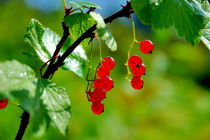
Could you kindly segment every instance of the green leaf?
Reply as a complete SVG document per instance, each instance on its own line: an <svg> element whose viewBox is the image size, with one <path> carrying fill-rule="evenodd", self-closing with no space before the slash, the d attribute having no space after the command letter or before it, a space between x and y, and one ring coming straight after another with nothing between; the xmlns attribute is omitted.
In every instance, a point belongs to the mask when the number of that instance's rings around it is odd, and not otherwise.
<svg viewBox="0 0 210 140"><path fill-rule="evenodd" d="M205 10L209 15L210 9L210 5L208 1L209 0L198 0L201 4L203 10Z"/></svg>
<svg viewBox="0 0 210 140"><path fill-rule="evenodd" d="M33 99L33 108L31 108L31 112L33 120L33 129L34 133L38 136L42 135L46 130L44 129L48 128L49 124L51 124L59 130L62 134L66 134L67 133L68 123L71 116L70 111L71 105L70 107L70 102L68 94L66 93L64 88L60 87L57 87L54 83L49 80L45 79L38 79L36 84L37 86L35 90L36 93L34 98Z"/></svg>
<svg viewBox="0 0 210 140"><path fill-rule="evenodd" d="M71 105L70 107L70 102L68 94L66 93L64 88L60 87L58 87L52 82L46 79L43 79L39 80L38 84L39 90L40 88L42 92L40 98L44 106L48 116L50 120L56 128L60 129L59 130L62 134L66 134L69 120L71 116L70 111Z"/></svg>
<svg viewBox="0 0 210 140"><path fill-rule="evenodd" d="M148 0L132 0L131 2L132 6L135 11L135 13L142 23L147 24L151 24L152 17L152 13L150 4Z"/></svg>
<svg viewBox="0 0 210 140"><path fill-rule="evenodd" d="M19 100L24 109L28 111L32 108L32 104L33 98L35 95L34 89L36 88L36 79L34 71L28 66L26 65L20 64L19 62L15 61L7 61L4 63L0 63L0 85L2 85L0 89L0 94L5 97L12 100Z"/></svg>
<svg viewBox="0 0 210 140"><path fill-rule="evenodd" d="M206 13L202 8L201 3L197 2L199 1L191 0L150 0L152 1L144 0L132 0L131 4L134 9L137 16L143 23L152 25L153 27L157 29L168 28L172 26L174 26L179 36L184 37L187 41L193 43L191 44L195 45L198 43L200 39L199 38L201 34L201 29L205 28Z"/></svg>
<svg viewBox="0 0 210 140"><path fill-rule="evenodd" d="M25 42L29 44L34 49L36 53L43 62L47 62L52 56L56 48L56 46L59 42L61 38L54 32L49 29L42 26L41 23L34 19L32 19L29 24L27 28L27 32L24 37L25 38ZM84 50L81 46L78 46L72 53L65 61L65 63L63 67L60 67L66 70L70 70L74 72L78 75L83 78L85 77L88 69L88 66L87 57ZM69 39L65 42L65 47L62 48L60 54L61 55L63 54L66 48L70 46L72 42L71 38L67 38Z"/></svg>
<svg viewBox="0 0 210 140"><path fill-rule="evenodd" d="M33 126L33 130L38 134L42 134L49 125L49 124L53 124L63 134L65 134L67 129L69 118L70 120L70 101L68 95L65 91L64 88L58 87L52 82L48 80L44 79L37 79L33 70L28 66L20 63L16 61L8 61L4 63L0 63L0 84L3 85L0 89L0 97L8 98L10 100L14 101L18 101L24 109L30 113L32 117Z"/></svg>
<svg viewBox="0 0 210 140"><path fill-rule="evenodd" d="M90 12L90 15L95 19L97 23L96 28L97 28L97 32L98 32L101 39L105 41L106 44L111 51L116 51L117 49L117 44L114 38L111 33L107 30L106 25L102 17L99 13L94 12Z"/></svg>
<svg viewBox="0 0 210 140"><path fill-rule="evenodd" d="M101 7L94 3L86 1L71 1L70 4L74 5L81 9L85 9L87 7L91 7L101 9Z"/></svg>
<svg viewBox="0 0 210 140"><path fill-rule="evenodd" d="M210 22L209 22L204 30L203 28L202 31L202 36L200 38L207 48L210 50Z"/></svg>
<svg viewBox="0 0 210 140"><path fill-rule="evenodd" d="M78 45L80 46L77 46L75 50L73 52L65 61L65 66L64 64L61 68L65 70L70 70L72 71L82 78L85 79L87 74L89 65L88 64L88 59L86 55L85 51L82 46ZM73 40L69 37L64 44L61 50L61 52L63 52L72 44Z"/></svg>
<svg viewBox="0 0 210 140"><path fill-rule="evenodd" d="M88 14L82 13L74 13L76 14L72 14L64 18L64 22L66 22L69 27L70 31L70 33L74 41L77 39L91 27L95 24L95 22L93 18ZM89 38L82 41L81 45L84 47L84 46L88 46L88 44L90 40Z"/></svg>

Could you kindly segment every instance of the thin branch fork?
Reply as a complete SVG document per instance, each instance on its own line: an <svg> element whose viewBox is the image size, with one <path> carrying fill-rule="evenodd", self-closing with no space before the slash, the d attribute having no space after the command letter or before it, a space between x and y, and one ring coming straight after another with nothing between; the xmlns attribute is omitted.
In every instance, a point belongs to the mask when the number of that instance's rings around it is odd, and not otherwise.
<svg viewBox="0 0 210 140"><path fill-rule="evenodd" d="M62 56L58 57L58 59L53 65L49 66L48 67L43 77L44 78L48 79L59 67L63 65L65 60L74 50L84 39L91 37L92 33L96 30L96 25L94 25L91 27L76 40L64 53ZM125 17L129 18L132 13L134 13L134 11L131 6L131 3L129 2L127 2L127 5L123 7L120 11L105 19L105 23L110 23L114 20L120 17Z"/></svg>

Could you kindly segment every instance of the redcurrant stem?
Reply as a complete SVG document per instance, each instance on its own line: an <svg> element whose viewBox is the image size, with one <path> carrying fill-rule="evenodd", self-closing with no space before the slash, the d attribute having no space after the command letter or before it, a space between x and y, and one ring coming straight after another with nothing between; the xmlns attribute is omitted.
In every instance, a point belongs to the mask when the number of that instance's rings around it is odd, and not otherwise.
<svg viewBox="0 0 210 140"><path fill-rule="evenodd" d="M101 43L101 42L99 38L98 39L99 50L100 52L100 58L99 56L100 60L100 65L103 59L102 58L102 56Z"/></svg>
<svg viewBox="0 0 210 140"><path fill-rule="evenodd" d="M67 7L65 0L63 0L64 6L64 11L66 12L68 8Z"/></svg>
<svg viewBox="0 0 210 140"><path fill-rule="evenodd" d="M22 106L20 104L11 102L8 102L8 104L14 105L18 107L22 108Z"/></svg>
<svg viewBox="0 0 210 140"><path fill-rule="evenodd" d="M88 93L91 92L92 87L93 83L94 80L90 80L89 78L90 72L92 68L92 58L93 52L94 42L93 40L91 44L90 57L90 62L88 71L87 75L86 80L88 83L86 90L87 97L88 101L90 101ZM91 84L89 83L92 82ZM95 80L95 77L94 78Z"/></svg>
<svg viewBox="0 0 210 140"><path fill-rule="evenodd" d="M80 8L76 8L72 10L71 13L78 10L82 13L84 14L84 13Z"/></svg>
<svg viewBox="0 0 210 140"><path fill-rule="evenodd" d="M128 72L126 78L128 80L129 80L129 76L132 76L132 73L131 73L129 68L128 61L130 57L130 54L134 45L134 43L138 42L136 39L136 35L135 26L132 16L130 16L131 21L132 23L133 35L133 39L130 45L128 52L128 57L126 62L127 72Z"/></svg>
<svg viewBox="0 0 210 140"><path fill-rule="evenodd" d="M87 96L88 97L88 93L90 90L89 85L90 87L90 81L93 81L89 79L90 72L92 68L92 54L93 52L94 40L91 44L91 48L90 57L90 61L88 71L86 78L86 80L88 83L86 90ZM88 98L88 99L89 99L90 98Z"/></svg>
<svg viewBox="0 0 210 140"><path fill-rule="evenodd" d="M91 44L90 47L91 45L90 55L90 59L88 71L86 78L86 81L90 82L88 81L94 81L89 79L90 72L92 68L92 58L93 52L94 42L93 40Z"/></svg>
<svg viewBox="0 0 210 140"><path fill-rule="evenodd" d="M130 18L132 23L133 35L133 40L136 41L136 37L135 24L131 15Z"/></svg>
<svg viewBox="0 0 210 140"><path fill-rule="evenodd" d="M90 55L90 63L89 68L92 68L92 61L93 51L94 43L94 39L91 44L91 48L90 52L91 50Z"/></svg>

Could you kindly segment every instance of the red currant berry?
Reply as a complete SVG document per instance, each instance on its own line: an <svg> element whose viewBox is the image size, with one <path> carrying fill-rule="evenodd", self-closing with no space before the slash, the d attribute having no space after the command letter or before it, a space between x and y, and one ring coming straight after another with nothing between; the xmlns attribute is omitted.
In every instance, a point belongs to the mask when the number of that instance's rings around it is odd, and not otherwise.
<svg viewBox="0 0 210 140"><path fill-rule="evenodd" d="M6 99L0 99L0 109L4 109L8 104L8 100Z"/></svg>
<svg viewBox="0 0 210 140"><path fill-rule="evenodd" d="M109 57L105 57L102 62L102 67L107 70L112 70L115 66L115 61L112 57L108 56Z"/></svg>
<svg viewBox="0 0 210 140"><path fill-rule="evenodd" d="M154 47L153 43L149 40L145 40L141 42L140 43L140 49L142 53L147 54L152 54Z"/></svg>
<svg viewBox="0 0 210 140"><path fill-rule="evenodd" d="M107 76L105 76L105 77L97 79L94 81L94 88L98 88L98 87L103 88L106 90L104 91L109 91L113 88L114 84L113 80L109 77Z"/></svg>
<svg viewBox="0 0 210 140"><path fill-rule="evenodd" d="M95 88L93 92L89 94L90 100L93 102L99 102L103 100L105 97L106 99L106 93L105 89L101 88L96 88L96 90Z"/></svg>
<svg viewBox="0 0 210 140"><path fill-rule="evenodd" d="M97 73L98 77L102 78L106 76L109 76L110 75L110 71L103 68L104 67L99 67L97 71Z"/></svg>
<svg viewBox="0 0 210 140"><path fill-rule="evenodd" d="M136 67L134 67L131 69L133 74L135 75L133 76L141 76L145 74L146 68L144 64L140 65L137 64Z"/></svg>
<svg viewBox="0 0 210 140"><path fill-rule="evenodd" d="M135 65L142 65L142 61L140 57L138 55L134 55L130 57L128 61L128 65L132 68L137 66Z"/></svg>
<svg viewBox="0 0 210 140"><path fill-rule="evenodd" d="M144 81L140 78L142 77L136 76L134 76L131 81L131 84L133 88L138 90L142 88L143 88Z"/></svg>
<svg viewBox="0 0 210 140"><path fill-rule="evenodd" d="M104 104L100 102L93 102L92 106L91 107L92 112L97 115L100 115L103 111L104 113Z"/></svg>
<svg viewBox="0 0 210 140"><path fill-rule="evenodd" d="M94 88L99 88L99 87L103 88L103 83L101 78L99 78L95 80L94 83Z"/></svg>

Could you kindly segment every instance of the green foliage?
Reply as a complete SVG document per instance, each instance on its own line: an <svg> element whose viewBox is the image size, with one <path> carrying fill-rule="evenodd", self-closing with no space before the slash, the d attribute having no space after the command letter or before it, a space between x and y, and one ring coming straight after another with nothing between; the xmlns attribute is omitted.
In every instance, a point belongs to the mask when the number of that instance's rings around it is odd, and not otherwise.
<svg viewBox="0 0 210 140"><path fill-rule="evenodd" d="M38 81L38 83L37 88L39 92L37 93L41 94L40 98L45 108L47 114L50 120L54 125L55 127L59 129L59 130L62 134L66 134L69 120L71 116L70 113L70 102L68 94L66 93L64 88L60 87L57 87L54 83L50 81L45 79L42 79Z"/></svg>
<svg viewBox="0 0 210 140"><path fill-rule="evenodd" d="M207 0L197 0L200 4L201 2L201 5L202 9L206 11L208 14L210 12L210 8L209 1Z"/></svg>
<svg viewBox="0 0 210 140"><path fill-rule="evenodd" d="M116 98L110 96L110 100L105 102L106 108L106 113L99 118L95 118L89 108L88 101L78 105L78 102L74 102L74 117L71 126L72 130L70 135L71 139L129 139L165 139L169 138L180 139L192 139L194 138L203 139L198 136L205 135L207 140L209 137L209 117L210 111L208 107L210 102L210 98L207 91L198 84L199 82L196 78L203 75L204 71L208 69L207 57L202 49L189 50L190 47L181 43L169 42L160 43L158 39L152 38L159 44L157 52L149 58L142 56L144 60L150 70L146 83L145 89L141 92L143 96L135 96L136 91L129 89L129 85L125 86L122 74L126 74L122 67L126 59L127 49L121 47L118 54L113 54L120 64L116 67L115 76L119 83L115 85L116 94ZM17 101L21 104L21 106L31 114L31 120L33 131L38 135L43 134L51 123L63 134L66 134L69 118L71 117L70 108L70 103L68 95L63 88L56 86L52 81L44 79L37 79L34 72L31 68L16 61L8 62L0 64L0 97L8 98L10 102ZM200 29L202 34L201 38L209 47L209 25L204 30L204 17L209 8L207 0L199 0L195 1L189 0L182 1L176 0L155 0L151 1L141 0L132 0L135 10L144 23L151 24L156 28L167 28L174 25L180 36L184 36L188 41L194 44L197 43ZM63 20L69 25L71 34L73 39L69 37L61 49L61 54L83 33L96 22L99 35L106 43L111 50L116 50L116 43L110 33L107 29L102 17L98 13L92 12L91 16L83 13L78 13L68 16ZM37 58L45 62L50 59L60 39L58 35L49 29L44 27L37 21L32 19L27 29L27 33L25 37L26 42L34 49L36 53L30 52L25 52L25 54L32 58ZM67 70L71 70L81 77L85 77L87 69L87 59L84 49L79 45L66 60L62 68ZM73 93L83 93L84 89L77 86L84 84L77 78L69 80L72 75L67 76L62 73L58 73L57 80L63 84ZM13 107L8 106L7 112L1 114L1 128L0 139L6 138L4 132L13 133L11 126L8 131L3 128L13 121L11 116L20 114L9 110ZM12 38L20 34L23 30L18 30L11 24L7 35L6 33L0 37L0 41L8 39L8 36ZM115 36L122 41L120 47L129 43L128 37L125 36L126 28L116 30L120 25L115 25L114 30L124 36ZM47 139L59 139L57 135L65 139L54 131L48 133ZM86 96L81 96L81 94L74 94L70 97L77 101L79 99L87 101ZM94 7L94 4L89 5L85 2L75 2L81 10L84 5ZM167 46L171 45L171 51L161 50L161 44ZM53 22L56 15L52 15L50 24L56 24L51 26L55 27L60 26ZM83 47L88 45L89 38L82 42ZM19 21L19 15L17 19L14 17L9 23L17 23L14 21ZM32 14L31 10L26 12L20 12L20 16L24 14ZM2 45L5 50L11 40ZM18 55L17 50L12 49L14 55ZM132 129L138 130L139 133L132 133ZM33 139L29 134L24 136L29 139ZM12 37L10 35L16 31L17 33ZM8 7L9 12L17 6L12 8ZM19 126L19 119L15 119L16 122ZM14 38L15 46L18 41ZM206 11L202 12L201 6ZM168 36L169 40L174 38ZM200 7L198 2L202 2ZM142 33L140 37L145 37ZM84 130L84 134L79 133ZM25 20L22 24L25 26ZM86 113L86 119L83 118ZM154 122L149 125L148 122ZM25 46L18 44L17 46ZM140 120L138 116L142 116ZM26 9L25 7L20 9ZM128 96L127 94L133 94ZM124 135L118 135L119 133Z"/></svg>
<svg viewBox="0 0 210 140"><path fill-rule="evenodd" d="M51 59L52 56L56 48L56 46L59 42L61 38L54 32L49 29L42 26L41 23L34 19L32 19L29 24L27 28L27 32L24 37L25 38L25 42L29 44L36 52L36 53L43 62L46 62ZM84 50L81 46L78 46L75 50L65 61L65 63L62 68L66 70L70 70L74 72L79 76L83 78L84 78L87 72L87 57ZM64 53L65 49L66 49L70 46L72 42L71 38L68 38L63 47L60 54Z"/></svg>
<svg viewBox="0 0 210 140"><path fill-rule="evenodd" d="M158 29L168 28L172 26L174 26L178 33L178 35L184 37L187 41L193 43L191 44L195 45L200 41L199 37L201 36L201 29L205 28L205 22L207 14L202 8L200 3L198 1L186 0L187 1L179 0L155 0L151 1L145 0L132 0L132 6L134 9L137 16L143 23L151 25L155 28Z"/></svg>
<svg viewBox="0 0 210 140"><path fill-rule="evenodd" d="M206 45L209 50L210 50L210 22L209 22L204 30L203 28L202 30L202 34L201 39L205 45Z"/></svg>
<svg viewBox="0 0 210 140"><path fill-rule="evenodd" d="M2 97L3 96L12 100L17 99L19 100L23 108L29 112L32 107L32 99L35 95L35 91L34 90L36 87L36 79L34 71L29 67L27 65L23 65L16 61L11 61L13 62L6 61L5 63L1 63L0 66L1 70L0 71L0 85L2 85L0 89L0 93Z"/></svg>
<svg viewBox="0 0 210 140"><path fill-rule="evenodd" d="M81 45L80 45L66 58L65 63L61 68L65 70L70 70L72 71L82 78L85 79L87 74L88 68L89 67L88 64L88 59L86 55L85 51ZM67 48L71 46L73 40L69 37L68 37L63 46L61 49L61 54L64 53Z"/></svg>
<svg viewBox="0 0 210 140"><path fill-rule="evenodd" d="M76 40L92 26L96 23L95 22L93 18L88 14L86 14L82 12L80 13L78 13L72 14L64 18L64 22L66 22L69 27L70 33L74 41ZM84 47L88 46L88 44L90 40L89 38L82 41L81 45Z"/></svg>
<svg viewBox="0 0 210 140"><path fill-rule="evenodd" d="M107 30L106 25L102 17L99 13L94 12L90 12L90 15L94 18L97 23L96 28L97 28L97 32L98 32L101 39L105 41L106 44L111 51L116 51L117 49L117 44L114 38L111 33Z"/></svg>
<svg viewBox="0 0 210 140"><path fill-rule="evenodd" d="M70 4L74 5L81 9L85 9L87 7L91 7L101 9L101 7L94 3L86 1L71 1Z"/></svg>
<svg viewBox="0 0 210 140"><path fill-rule="evenodd" d="M33 121L34 126L33 127L35 132L41 134L38 131L45 129L50 123L54 125L64 135L66 131L70 117L70 101L68 95L65 91L64 88L58 87L52 82L48 80L44 79L37 79L33 70L29 66L21 64L16 61L10 61L12 62L7 61L7 62L0 64L1 69L0 74L0 84L5 86L0 87L0 96L7 98L11 101L18 101L21 105L22 108L30 113L34 119Z"/></svg>

